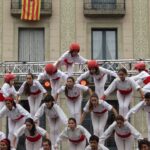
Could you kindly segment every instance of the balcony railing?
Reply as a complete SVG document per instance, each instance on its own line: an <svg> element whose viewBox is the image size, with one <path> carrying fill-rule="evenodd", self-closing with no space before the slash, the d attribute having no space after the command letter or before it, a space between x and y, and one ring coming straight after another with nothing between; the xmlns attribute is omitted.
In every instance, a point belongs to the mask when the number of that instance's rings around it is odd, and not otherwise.
<svg viewBox="0 0 150 150"><path fill-rule="evenodd" d="M52 14L52 0L48 0L46 1L42 1L41 4L41 16L51 16ZM22 5L21 0L11 0L11 14L14 16L20 16L21 12Z"/></svg>
<svg viewBox="0 0 150 150"><path fill-rule="evenodd" d="M125 15L125 0L120 0L112 2L104 2L96 0L97 1L93 0L84 0L84 15L90 17L95 17L93 16L98 17L96 16L101 17L121 17Z"/></svg>

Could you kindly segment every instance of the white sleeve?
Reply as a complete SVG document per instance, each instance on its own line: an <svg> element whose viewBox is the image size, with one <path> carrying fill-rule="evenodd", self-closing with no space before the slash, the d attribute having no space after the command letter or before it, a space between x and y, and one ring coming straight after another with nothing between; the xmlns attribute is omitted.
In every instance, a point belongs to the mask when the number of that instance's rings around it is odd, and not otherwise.
<svg viewBox="0 0 150 150"><path fill-rule="evenodd" d="M111 105L105 101L104 100L100 100L100 104L104 106L108 111L111 111L113 107L111 106L113 105Z"/></svg>
<svg viewBox="0 0 150 150"><path fill-rule="evenodd" d="M115 128L116 124L116 122L113 122L105 131L100 138L100 143L104 142L110 135L111 137L111 135Z"/></svg>
<svg viewBox="0 0 150 150"><path fill-rule="evenodd" d="M60 134L57 138L56 141L55 145L56 144L61 144L59 143L65 139L68 139L67 130L67 126Z"/></svg>
<svg viewBox="0 0 150 150"><path fill-rule="evenodd" d="M83 64L85 64L88 60L83 57L79 55L79 58L78 63Z"/></svg>
<svg viewBox="0 0 150 150"><path fill-rule="evenodd" d="M104 150L110 150L102 144L99 144L101 149Z"/></svg>
<svg viewBox="0 0 150 150"><path fill-rule="evenodd" d="M147 72L143 71L138 74L134 76L131 76L130 78L136 81L140 79L142 80L144 78L149 75Z"/></svg>
<svg viewBox="0 0 150 150"><path fill-rule="evenodd" d="M35 122L37 120L44 114L44 110L45 104L42 104L35 114L34 118Z"/></svg>
<svg viewBox="0 0 150 150"><path fill-rule="evenodd" d="M132 79L130 78L133 89L136 90L140 89L140 87L137 82L136 82Z"/></svg>
<svg viewBox="0 0 150 150"><path fill-rule="evenodd" d="M62 122L66 125L68 123L68 119L66 115L63 111L59 105L55 104L53 105L55 106L53 106L57 112Z"/></svg>
<svg viewBox="0 0 150 150"><path fill-rule="evenodd" d="M43 136L45 136L47 132L46 130L38 126L36 126L36 129L39 134Z"/></svg>
<svg viewBox="0 0 150 150"><path fill-rule="evenodd" d="M67 81L68 75L65 73L59 70L61 74L62 79L65 81Z"/></svg>
<svg viewBox="0 0 150 150"><path fill-rule="evenodd" d="M14 86L12 87L13 89L13 95L16 96L17 96L17 92Z"/></svg>
<svg viewBox="0 0 150 150"><path fill-rule="evenodd" d="M66 51L65 53L64 51L64 55L63 53L59 58L56 63L59 61L60 62L64 60L64 58L66 58L69 52L70 51Z"/></svg>
<svg viewBox="0 0 150 150"><path fill-rule="evenodd" d="M40 81L38 80L43 80L45 77L45 73L43 72L42 74L41 72L38 76L37 80Z"/></svg>
<svg viewBox="0 0 150 150"><path fill-rule="evenodd" d="M80 127L81 131L85 136L89 143L89 137L90 139L91 135L87 130L87 129L80 125L77 125Z"/></svg>
<svg viewBox="0 0 150 150"><path fill-rule="evenodd" d="M31 118L31 114L26 110L19 104L16 104L16 106L20 113L26 117L27 118Z"/></svg>
<svg viewBox="0 0 150 150"><path fill-rule="evenodd" d="M6 83L4 83L1 89L2 92L4 97L8 97L9 95L8 91L7 90L10 86Z"/></svg>
<svg viewBox="0 0 150 150"><path fill-rule="evenodd" d="M125 123L128 127L130 129L131 133L134 137L135 139L140 140L138 139L143 139L142 135L140 134L142 133L139 133L127 120Z"/></svg>
<svg viewBox="0 0 150 150"><path fill-rule="evenodd" d="M144 93L150 92L150 84L146 84L142 89Z"/></svg>
<svg viewBox="0 0 150 150"><path fill-rule="evenodd" d="M88 78L90 75L89 71L86 72L82 74L77 78L76 83L80 83L81 80L84 79Z"/></svg>
<svg viewBox="0 0 150 150"><path fill-rule="evenodd" d="M116 83L117 79L113 80L113 81L109 86L104 92L104 95L108 96L110 94L117 89Z"/></svg>
<svg viewBox="0 0 150 150"><path fill-rule="evenodd" d="M61 94L59 93L64 92L65 88L65 86L61 86L57 91L57 94Z"/></svg>
<svg viewBox="0 0 150 150"><path fill-rule="evenodd" d="M105 73L110 75L111 76L118 77L117 73L113 71L100 67L99 66L100 71L104 72Z"/></svg>
<svg viewBox="0 0 150 150"><path fill-rule="evenodd" d="M35 80L35 81L37 85L41 91L43 93L47 93L47 92L38 80Z"/></svg>
<svg viewBox="0 0 150 150"><path fill-rule="evenodd" d="M78 87L83 91L88 91L89 87L79 84L76 84L77 88Z"/></svg>
<svg viewBox="0 0 150 150"><path fill-rule="evenodd" d="M23 83L19 89L17 93L19 95L21 95L24 91L24 87L26 83L26 81L24 82Z"/></svg>
<svg viewBox="0 0 150 150"><path fill-rule="evenodd" d="M88 101L85 106L84 105L83 111L87 113L89 112L89 99Z"/></svg>
<svg viewBox="0 0 150 150"><path fill-rule="evenodd" d="M0 118L6 115L7 115L7 107L5 106L4 105L0 111Z"/></svg>
<svg viewBox="0 0 150 150"><path fill-rule="evenodd" d="M140 102L132 108L130 109L125 118L128 119L129 119L129 118L131 114L135 114L137 112L141 109L142 109L143 106L145 102L143 101Z"/></svg>
<svg viewBox="0 0 150 150"><path fill-rule="evenodd" d="M14 136L18 138L22 135L23 135L25 131L26 125L25 124L19 128L14 134Z"/></svg>
<svg viewBox="0 0 150 150"><path fill-rule="evenodd" d="M5 132L4 134L1 130L0 133L0 140L7 138L6 137Z"/></svg>

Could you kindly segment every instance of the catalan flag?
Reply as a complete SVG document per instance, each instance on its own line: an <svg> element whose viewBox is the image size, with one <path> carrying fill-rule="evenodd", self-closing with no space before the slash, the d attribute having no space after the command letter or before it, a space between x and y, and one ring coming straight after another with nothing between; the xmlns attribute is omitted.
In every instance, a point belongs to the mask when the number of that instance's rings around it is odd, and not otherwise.
<svg viewBox="0 0 150 150"><path fill-rule="evenodd" d="M35 21L40 20L40 12L41 4L41 0L22 0L22 6L21 19L24 20L30 20L28 21L32 20Z"/></svg>

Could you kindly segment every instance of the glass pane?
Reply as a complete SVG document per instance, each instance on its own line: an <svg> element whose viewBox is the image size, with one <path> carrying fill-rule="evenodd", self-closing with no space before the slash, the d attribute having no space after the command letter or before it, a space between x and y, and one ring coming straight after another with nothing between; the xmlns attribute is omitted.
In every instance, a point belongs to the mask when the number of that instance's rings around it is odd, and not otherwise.
<svg viewBox="0 0 150 150"><path fill-rule="evenodd" d="M103 58L102 53L102 31L93 31L93 59L102 59Z"/></svg>

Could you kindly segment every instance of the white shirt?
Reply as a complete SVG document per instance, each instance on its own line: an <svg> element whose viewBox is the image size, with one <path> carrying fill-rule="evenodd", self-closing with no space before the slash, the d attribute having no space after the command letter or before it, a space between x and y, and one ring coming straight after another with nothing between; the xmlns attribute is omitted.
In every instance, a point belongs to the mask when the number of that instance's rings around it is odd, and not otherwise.
<svg viewBox="0 0 150 150"><path fill-rule="evenodd" d="M25 123L24 125L19 128L16 132L16 133L13 134L17 137L19 137L24 134L26 135L24 136L31 136L27 128L26 127ZM42 128L38 126L36 126L36 135L35 136L39 134L43 136L45 136L47 132L47 131Z"/></svg>
<svg viewBox="0 0 150 150"><path fill-rule="evenodd" d="M125 118L128 119L132 113L133 114L134 114L140 110L142 110L142 109L148 113L150 113L150 106L146 105L146 102L144 101L142 101L140 102L132 108L130 109Z"/></svg>
<svg viewBox="0 0 150 150"><path fill-rule="evenodd" d="M77 79L77 83L78 83L83 79L90 77L89 76L93 77L95 82L100 82L103 78L103 77L108 75L116 77L118 76L117 73L116 73L113 71L106 69L102 67L99 67L100 73L98 75L92 74L94 75L90 74L90 71L88 71L80 75Z"/></svg>
<svg viewBox="0 0 150 150"><path fill-rule="evenodd" d="M99 104L96 108L95 106L92 112L101 112L106 109L109 111L113 110L112 109L112 106L105 101L103 100L99 100ZM88 101L83 109L84 111L85 112L89 112L89 101Z"/></svg>
<svg viewBox="0 0 150 150"><path fill-rule="evenodd" d="M83 91L87 91L90 89L86 86L84 86L80 84L75 84L70 90L68 87L68 96L67 94L68 97L67 97L69 100L69 97L79 97L81 96L81 92ZM62 86L59 90L58 88L57 94L58 94L65 91L65 86Z"/></svg>
<svg viewBox="0 0 150 150"><path fill-rule="evenodd" d="M66 139L77 140L79 139L81 135L85 135L85 136L87 139L88 141L90 137L91 136L89 132L82 126L81 125L77 125L77 127L73 130L72 130L68 127L65 128L58 137L56 141L56 144L59 144L62 140Z"/></svg>
<svg viewBox="0 0 150 150"><path fill-rule="evenodd" d="M121 135L126 135L130 133L132 134L130 135L133 135L135 139L143 139L142 135L128 122L126 121L124 122L124 126L120 128L118 127L116 121L112 123L105 131L100 138L101 143L102 142L108 138L110 135L111 137L112 132L114 131ZM124 137L123 139L125 139Z"/></svg>
<svg viewBox="0 0 150 150"><path fill-rule="evenodd" d="M35 80L33 80L33 83L30 87L30 92L33 93L34 93L40 90L42 93L47 93L47 92L44 88L39 81ZM17 93L20 95L24 92L24 88L26 83L28 82L26 80L21 86Z"/></svg>
<svg viewBox="0 0 150 150"><path fill-rule="evenodd" d="M84 58L78 54L77 55L77 56L72 57L70 52L68 51L66 51L58 60L62 66L63 65L67 63L64 61L66 61L70 64L76 63L81 64L82 64L86 63L87 59Z"/></svg>
<svg viewBox="0 0 150 150"><path fill-rule="evenodd" d="M45 150L42 148L44 147L40 148L40 150ZM51 150L54 150L54 148L51 148Z"/></svg>
<svg viewBox="0 0 150 150"><path fill-rule="evenodd" d="M102 144L100 144L99 143L98 148L97 150L110 150ZM84 149L87 150L92 150L90 145L89 145Z"/></svg>
<svg viewBox="0 0 150 150"><path fill-rule="evenodd" d="M31 118L31 117L30 113L23 108L20 104L16 104L16 108L14 107L13 106L12 110L9 110L5 105L0 111L0 117L3 117L5 115L9 118L13 120L14 120L21 116L22 115L26 117L27 118Z"/></svg>
<svg viewBox="0 0 150 150"><path fill-rule="evenodd" d="M4 97L9 97L10 95L17 96L17 94L16 90L13 85L11 87L8 83L4 83L2 87L1 88L1 92L2 92Z"/></svg>
<svg viewBox="0 0 150 150"><path fill-rule="evenodd" d="M58 104L54 104L52 108L50 109L48 109L45 103L44 104L43 103L37 111L34 117L35 120L39 119L44 113L45 111L46 116L51 119L54 118L55 118L59 117L64 124L67 124L68 120L67 116L65 114L61 108Z"/></svg>
<svg viewBox="0 0 150 150"><path fill-rule="evenodd" d="M4 134L1 130L0 133L0 141L6 138L5 132Z"/></svg>
<svg viewBox="0 0 150 150"><path fill-rule="evenodd" d="M111 93L116 90L128 90L133 89L134 90L138 90L140 87L135 81L128 77L126 77L124 81L121 81L120 78L117 78L113 80L113 81L109 86L104 92L105 95L107 96Z"/></svg>

